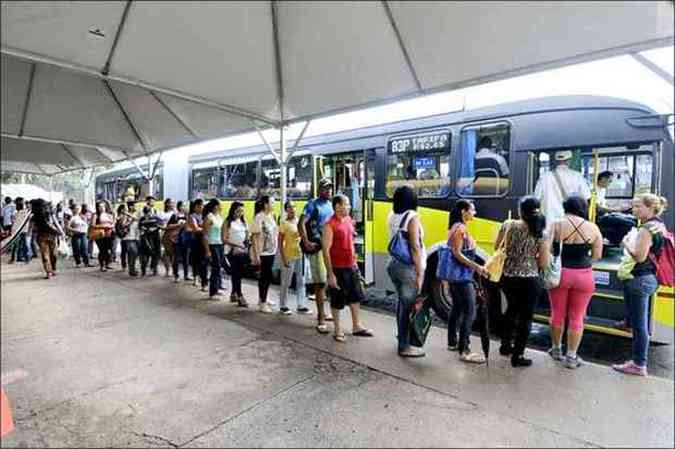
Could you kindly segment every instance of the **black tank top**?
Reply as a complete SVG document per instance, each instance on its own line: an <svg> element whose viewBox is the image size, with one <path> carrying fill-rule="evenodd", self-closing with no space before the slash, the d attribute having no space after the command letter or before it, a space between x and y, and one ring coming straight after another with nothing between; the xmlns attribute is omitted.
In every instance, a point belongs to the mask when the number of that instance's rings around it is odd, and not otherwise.
<svg viewBox="0 0 675 449"><path fill-rule="evenodd" d="M574 269L589 268L592 266L592 259L591 254L592 246L591 242L587 240L577 225L568 218L569 223L575 228L567 237L563 239L561 262L562 267ZM584 243L565 243L571 236L576 233L584 240ZM558 255L559 242L554 242L554 255Z"/></svg>

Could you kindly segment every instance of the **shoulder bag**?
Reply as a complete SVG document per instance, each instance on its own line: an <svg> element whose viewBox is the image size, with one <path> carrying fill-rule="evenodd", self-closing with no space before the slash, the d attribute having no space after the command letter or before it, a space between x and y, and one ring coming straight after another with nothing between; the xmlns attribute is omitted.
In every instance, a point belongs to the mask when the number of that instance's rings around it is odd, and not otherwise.
<svg viewBox="0 0 675 449"><path fill-rule="evenodd" d="M507 257L506 253L507 241L513 223L509 223L506 227L504 237L499 246L486 262L485 267L488 272L490 281L496 283L500 281L502 276L504 264Z"/></svg>
<svg viewBox="0 0 675 449"><path fill-rule="evenodd" d="M473 279L474 269L465 265L456 258L452 252L450 238L446 245L439 249L438 258L438 263L436 273L438 279L454 283L468 282ZM470 259L472 255L465 248L466 237L463 241L462 253Z"/></svg>
<svg viewBox="0 0 675 449"><path fill-rule="evenodd" d="M562 230L559 222L558 229L559 236L558 251L558 255L552 257L547 267L543 268L540 273L540 277L543 283L544 288L548 290L558 287L560 283L562 267L561 262L562 248L563 244L562 240Z"/></svg>
<svg viewBox="0 0 675 449"><path fill-rule="evenodd" d="M414 263L410 249L409 242L409 234L407 230L408 218L410 211L407 211L401 219L401 222L397 231L391 239L388 246L388 251L391 257L405 265L413 265Z"/></svg>

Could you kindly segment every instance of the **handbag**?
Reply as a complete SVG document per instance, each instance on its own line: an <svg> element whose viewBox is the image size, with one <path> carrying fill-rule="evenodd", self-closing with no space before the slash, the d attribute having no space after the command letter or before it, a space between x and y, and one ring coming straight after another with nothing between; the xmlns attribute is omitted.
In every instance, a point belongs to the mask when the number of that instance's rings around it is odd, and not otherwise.
<svg viewBox="0 0 675 449"><path fill-rule="evenodd" d="M462 282L467 282L473 280L474 270L461 262L455 257L450 247L450 240L448 244L439 249L437 270L436 271L436 277L441 280L457 283ZM468 258L472 258L474 252L471 250L466 250L462 249L462 253Z"/></svg>
<svg viewBox="0 0 675 449"><path fill-rule="evenodd" d="M88 239L93 240L98 240L105 237L105 229L95 228L91 226L90 226L88 230Z"/></svg>
<svg viewBox="0 0 675 449"><path fill-rule="evenodd" d="M403 215L399 227L389 243L388 247L388 251L391 257L405 265L413 265L414 263L410 249L409 242L409 237L408 233L405 229L408 222L408 217L410 210Z"/></svg>
<svg viewBox="0 0 675 449"><path fill-rule="evenodd" d="M560 230L560 224L559 227L559 234L560 236L558 246L558 256L553 256L547 267L543 268L540 273L540 277L542 281L543 285L546 290L550 290L559 286L561 279L562 265L561 267L562 242L562 236Z"/></svg>
<svg viewBox="0 0 675 449"><path fill-rule="evenodd" d="M419 295L412 306L409 315L409 340L411 345L417 347L423 347L427 338L431 326L430 303L427 297Z"/></svg>
<svg viewBox="0 0 675 449"><path fill-rule="evenodd" d="M496 283L500 281L502 276L504 264L507 258L506 251L506 245L511 226L508 226L505 232L504 238L501 243L498 249L490 256L486 262L485 267L488 272L490 281Z"/></svg>

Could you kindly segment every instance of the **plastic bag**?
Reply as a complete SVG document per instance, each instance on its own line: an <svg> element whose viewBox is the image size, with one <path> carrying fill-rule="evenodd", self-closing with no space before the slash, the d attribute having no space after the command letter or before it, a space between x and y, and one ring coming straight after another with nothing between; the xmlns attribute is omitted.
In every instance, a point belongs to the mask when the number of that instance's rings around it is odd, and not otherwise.
<svg viewBox="0 0 675 449"><path fill-rule="evenodd" d="M57 249L57 255L62 258L66 258L70 256L71 255L69 246L66 242L65 239L60 239L59 242Z"/></svg>

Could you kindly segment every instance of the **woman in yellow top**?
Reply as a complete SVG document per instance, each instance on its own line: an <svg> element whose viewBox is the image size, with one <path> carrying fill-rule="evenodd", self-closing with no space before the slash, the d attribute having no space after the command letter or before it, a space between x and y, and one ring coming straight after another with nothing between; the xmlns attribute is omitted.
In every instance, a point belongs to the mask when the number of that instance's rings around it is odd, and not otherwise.
<svg viewBox="0 0 675 449"><path fill-rule="evenodd" d="M280 313L287 315L292 314L287 305L287 299L288 293L294 272L296 277L296 299L297 313L302 314L310 314L311 312L306 305L305 290L303 271L304 266L302 253L300 247L300 237L298 229L298 219L296 215L295 207L291 201L287 201L284 207L286 214L285 219L279 227L278 245L280 249L281 259Z"/></svg>

